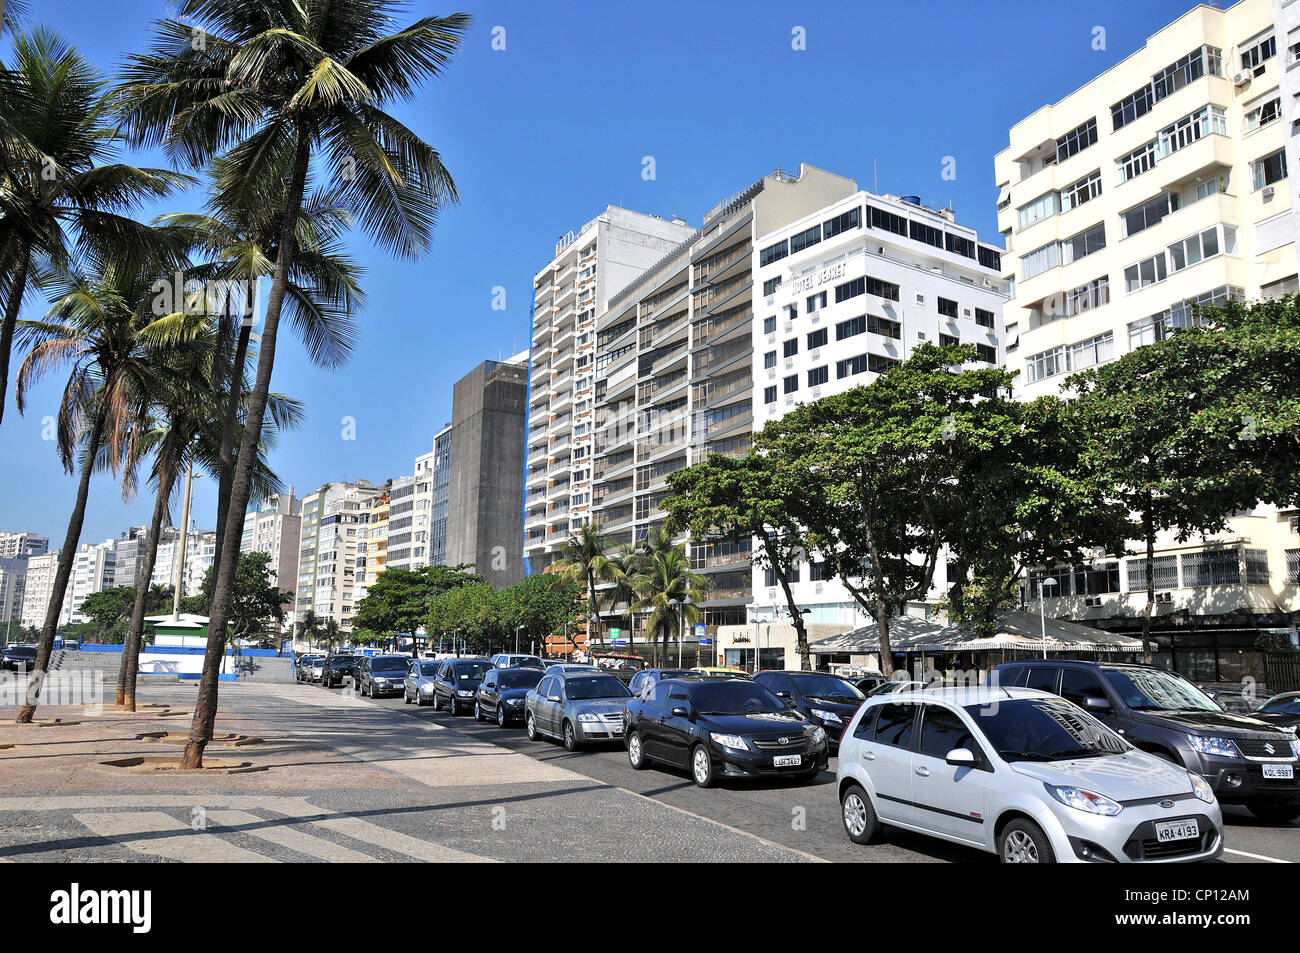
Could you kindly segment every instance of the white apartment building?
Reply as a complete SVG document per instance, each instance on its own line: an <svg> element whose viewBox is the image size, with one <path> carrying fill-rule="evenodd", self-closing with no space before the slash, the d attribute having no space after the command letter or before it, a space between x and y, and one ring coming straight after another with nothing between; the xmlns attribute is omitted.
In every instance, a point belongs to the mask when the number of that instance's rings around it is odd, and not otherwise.
<svg viewBox="0 0 1300 953"><path fill-rule="evenodd" d="M1110 360L1196 321L1189 304L1232 296L1253 300L1297 291L1296 201L1294 188L1297 46L1300 42L1295 1L1242 0L1225 10L1199 5L1150 37L1143 48L1053 105L1043 107L1010 128L1009 146L995 157L999 228L1005 238L1004 271L1014 286L1006 314L1008 368L1022 372L1016 393L1027 399L1058 392L1067 374ZM1300 559L1297 513L1261 508L1235 520L1221 537L1177 542L1171 534L1160 540L1155 561L1158 595L1155 630L1158 660L1198 681L1235 681L1244 674L1265 677L1266 662L1256 642L1264 632L1296 639ZM1131 633L1140 627L1145 595L1145 558L1098 557L1087 566L1049 568L1031 574L1025 593L1035 603L1046 590L1046 613Z"/></svg>
<svg viewBox="0 0 1300 953"><path fill-rule="evenodd" d="M43 555L48 552L49 544L49 538L30 533L20 532L0 532L0 558L26 557Z"/></svg>
<svg viewBox="0 0 1300 953"><path fill-rule="evenodd" d="M372 501L384 492L384 488L360 479L355 482L331 483L303 497L297 583L294 611L297 619L310 608L322 621L333 618L345 630L350 628L355 607L357 585L365 583L368 540L365 535Z"/></svg>
<svg viewBox="0 0 1300 953"><path fill-rule="evenodd" d="M183 596L194 596L200 594L207 571L212 565L215 557L216 531L205 531L191 530L186 537L184 564L180 582L180 590ZM178 530L169 530L159 545L150 584L165 587L176 587L180 544L180 534Z"/></svg>
<svg viewBox="0 0 1300 953"><path fill-rule="evenodd" d="M1273 0L1274 22L1274 43L1279 60L1280 103L1286 135L1287 169L1300 169L1300 0ZM1295 234L1300 235L1300 197L1293 185L1291 193L1292 227ZM1297 261L1300 266L1300 244L1297 244Z"/></svg>
<svg viewBox="0 0 1300 953"><path fill-rule="evenodd" d="M275 572L275 584L283 590L293 591L296 585L301 536L301 504L290 487L286 493L274 495L254 506L250 506L246 514L240 548L241 553L264 552L270 556L270 568ZM289 627L293 624L293 604L287 604L285 622Z"/></svg>
<svg viewBox="0 0 1300 953"><path fill-rule="evenodd" d="M880 195L859 191L757 237L754 254L756 320L752 329L755 430L801 404L864 385L908 357L918 344L973 344L983 365L1002 364L1003 310L1007 297L1000 248L981 241L974 230L958 223L950 210L924 207L917 196ZM870 622L849 593L815 560L796 566L793 591L809 622L851 628ZM752 621L769 622L787 615L784 595L771 571L754 566ZM939 593L947 588L941 562L934 585Z"/></svg>
<svg viewBox="0 0 1300 953"><path fill-rule="evenodd" d="M528 419L524 554L534 572L553 562L570 533L590 519L592 441L595 375L596 317L605 310L607 300L694 232L680 219L667 220L609 205L601 215L557 241L554 259L535 275Z"/></svg>
<svg viewBox="0 0 1300 953"><path fill-rule="evenodd" d="M116 555L116 539L96 544L82 544L76 553L63 608L68 618L59 620L74 623L82 623L90 620L80 613L81 604L88 595L110 588L113 584Z"/></svg>
<svg viewBox="0 0 1300 953"><path fill-rule="evenodd" d="M21 613L21 623L24 628L41 628L44 623L46 611L52 597L54 576L57 570L59 553L55 552L29 557L27 564ZM68 622L68 601L65 594L64 606L59 619L60 623Z"/></svg>
<svg viewBox="0 0 1300 953"><path fill-rule="evenodd" d="M0 639L10 640L16 638L21 633L22 623L22 609L28 556L16 556L6 557L0 556Z"/></svg>

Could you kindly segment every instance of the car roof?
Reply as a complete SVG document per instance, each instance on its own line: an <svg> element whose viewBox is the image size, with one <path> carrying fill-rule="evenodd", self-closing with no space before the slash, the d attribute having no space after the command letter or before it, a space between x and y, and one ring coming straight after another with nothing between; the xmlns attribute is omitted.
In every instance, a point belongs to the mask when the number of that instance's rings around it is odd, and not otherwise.
<svg viewBox="0 0 1300 953"><path fill-rule="evenodd" d="M978 686L950 686L931 688L919 691L909 690L868 698L867 705L892 704L910 701L918 703L944 701L957 706L986 705L1002 701L1032 698L1060 700L1054 693L1033 689Z"/></svg>

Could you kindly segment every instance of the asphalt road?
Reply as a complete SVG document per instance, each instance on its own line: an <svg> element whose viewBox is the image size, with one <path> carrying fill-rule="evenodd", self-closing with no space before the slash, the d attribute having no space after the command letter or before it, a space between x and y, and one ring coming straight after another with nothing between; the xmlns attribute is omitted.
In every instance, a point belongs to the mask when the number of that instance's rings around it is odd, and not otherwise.
<svg viewBox="0 0 1300 953"><path fill-rule="evenodd" d="M792 781L724 781L710 790L697 787L685 770L675 771L658 766L642 771L632 770L622 744L600 745L569 754L557 741L529 741L521 725L500 729L493 723L478 723L472 714L455 715L404 703L401 696L373 700L372 704L404 710L410 717L425 719L545 762L554 763L598 781L636 793L691 814L707 818L828 861L859 862L951 862L996 863L992 855L888 827L881 843L865 847L852 844L843 832L835 790L836 759L832 757L829 769L809 784ZM1227 824L1225 862L1300 862L1300 820L1279 827L1262 824L1243 809L1228 806L1224 811Z"/></svg>

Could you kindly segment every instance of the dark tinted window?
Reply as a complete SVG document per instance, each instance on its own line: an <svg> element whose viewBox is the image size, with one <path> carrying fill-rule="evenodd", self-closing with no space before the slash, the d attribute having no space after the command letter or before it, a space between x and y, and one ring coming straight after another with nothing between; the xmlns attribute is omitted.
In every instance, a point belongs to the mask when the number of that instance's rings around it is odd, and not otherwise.
<svg viewBox="0 0 1300 953"><path fill-rule="evenodd" d="M1007 699L994 706L967 705L966 710L980 728L988 741L1003 759L1009 761L1049 761L1102 756L1127 751L1130 747L1122 738L1084 712L1062 699Z"/></svg>
<svg viewBox="0 0 1300 953"><path fill-rule="evenodd" d="M502 689L528 688L537 685L542 677L542 672L535 669L513 669L497 673L496 682Z"/></svg>
<svg viewBox="0 0 1300 953"><path fill-rule="evenodd" d="M901 747L911 747L914 730L914 718L916 706L910 703L883 705L878 717L875 738L879 743Z"/></svg>
<svg viewBox="0 0 1300 953"><path fill-rule="evenodd" d="M689 692L698 710L703 713L782 712L786 710L785 704L763 685L749 680L727 679L691 685Z"/></svg>
<svg viewBox="0 0 1300 953"><path fill-rule="evenodd" d="M664 681L660 681L655 684L649 700L652 705L662 708L667 707L667 701L669 692L672 687L670 683Z"/></svg>
<svg viewBox="0 0 1300 953"><path fill-rule="evenodd" d="M1091 671L1067 668L1063 670L1060 694L1066 699L1083 707L1085 697L1107 698L1097 675Z"/></svg>
<svg viewBox="0 0 1300 953"><path fill-rule="evenodd" d="M1030 669L1028 678L1024 687L1048 692L1057 693L1058 670L1053 668L1034 667Z"/></svg>
<svg viewBox="0 0 1300 953"><path fill-rule="evenodd" d="M566 679L564 684L565 696L571 700L580 700L629 697L630 693L624 683L612 676L595 674L573 676Z"/></svg>
<svg viewBox="0 0 1300 953"><path fill-rule="evenodd" d="M536 692L544 698L547 698L554 693L554 687L555 680L552 676L544 679L538 686Z"/></svg>
<svg viewBox="0 0 1300 953"><path fill-rule="evenodd" d="M881 706L875 706L868 709L860 720L854 731L854 737L863 740L870 740L873 734L876 717L879 711Z"/></svg>
<svg viewBox="0 0 1300 953"><path fill-rule="evenodd" d="M408 660L401 658L396 658L389 657L374 659L371 666L373 672L389 672L406 671L408 668Z"/></svg>
<svg viewBox="0 0 1300 953"><path fill-rule="evenodd" d="M968 748L974 753L979 753L971 735L958 715L949 709L928 704L924 710L922 726L920 750L922 754L942 759L952 750L960 748Z"/></svg>

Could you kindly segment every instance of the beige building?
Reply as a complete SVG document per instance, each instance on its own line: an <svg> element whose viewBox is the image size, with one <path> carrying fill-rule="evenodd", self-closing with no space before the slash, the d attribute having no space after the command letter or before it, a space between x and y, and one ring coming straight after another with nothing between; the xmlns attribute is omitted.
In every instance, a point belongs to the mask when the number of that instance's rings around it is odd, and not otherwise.
<svg viewBox="0 0 1300 953"><path fill-rule="evenodd" d="M274 583L280 588L291 592L295 589L298 573L298 563L301 540L301 504L290 487L286 493L277 494L249 508L246 514L240 548L241 553L264 552L270 556L270 567L275 574ZM285 625L293 625L293 605L291 600L286 606Z"/></svg>
<svg viewBox="0 0 1300 953"><path fill-rule="evenodd" d="M355 482L326 484L317 491L303 497L297 583L294 611L298 621L306 610L313 610L322 622L332 618L346 631L351 627L359 586L363 585L367 570L368 520L373 501L385 491L363 479Z"/></svg>
<svg viewBox="0 0 1300 953"><path fill-rule="evenodd" d="M39 628L44 624L45 614L52 596L54 576L57 570L59 554L57 551L28 558L24 582L24 588L21 612L21 623L24 628ZM68 621L66 611L60 617L60 622ZM64 610L68 604L65 596Z"/></svg>

